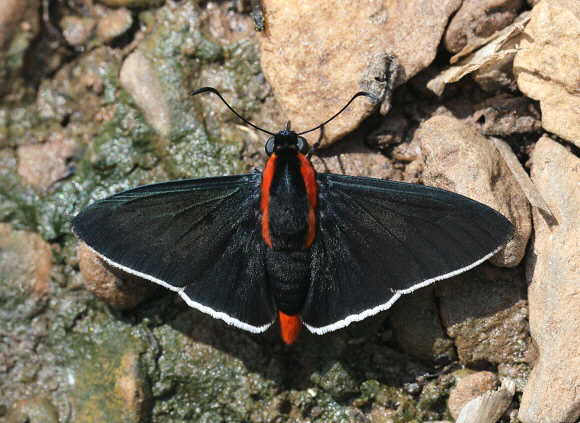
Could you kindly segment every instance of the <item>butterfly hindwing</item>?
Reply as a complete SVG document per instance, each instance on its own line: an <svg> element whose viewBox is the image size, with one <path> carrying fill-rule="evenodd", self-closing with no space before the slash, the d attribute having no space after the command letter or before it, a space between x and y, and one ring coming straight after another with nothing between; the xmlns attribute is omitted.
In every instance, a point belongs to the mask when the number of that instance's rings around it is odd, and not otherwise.
<svg viewBox="0 0 580 423"><path fill-rule="evenodd" d="M465 197L435 188L390 181L330 174L317 174L319 195L318 230L313 246L311 286L301 316L306 326L315 333L324 333L340 328L390 307L399 296L438 280L453 276L477 265L498 251L509 239L512 229L511 223L495 210Z"/></svg>
<svg viewBox="0 0 580 423"><path fill-rule="evenodd" d="M162 285L179 293L189 305L234 325L253 332L261 332L271 325L276 316L274 302L268 286L264 263L264 248L261 238L258 210L261 174L253 174L177 181L143 186L119 193L94 203L77 215L73 221L74 232L107 262L124 270Z"/></svg>

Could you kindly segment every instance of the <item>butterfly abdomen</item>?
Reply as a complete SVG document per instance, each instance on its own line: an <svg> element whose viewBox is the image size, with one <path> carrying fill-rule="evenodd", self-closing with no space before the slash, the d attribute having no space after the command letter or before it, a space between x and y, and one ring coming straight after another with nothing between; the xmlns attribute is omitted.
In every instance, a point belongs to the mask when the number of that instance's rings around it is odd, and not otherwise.
<svg viewBox="0 0 580 423"><path fill-rule="evenodd" d="M316 230L315 212L316 202L316 188L315 173L309 160L300 154L278 156L273 154L267 164L263 174L262 191L262 236L268 247L266 254L266 267L270 284L278 310L288 315L299 313L305 301L310 281L310 272L311 252L309 248L314 238Z"/></svg>

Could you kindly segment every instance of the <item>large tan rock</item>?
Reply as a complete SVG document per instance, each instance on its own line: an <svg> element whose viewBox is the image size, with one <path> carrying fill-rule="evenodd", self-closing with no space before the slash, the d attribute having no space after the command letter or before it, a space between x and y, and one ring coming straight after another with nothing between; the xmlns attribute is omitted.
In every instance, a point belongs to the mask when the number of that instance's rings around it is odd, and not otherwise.
<svg viewBox="0 0 580 423"><path fill-rule="evenodd" d="M258 36L261 44L261 62L264 74L275 90L276 96L297 131L309 129L318 125L340 110L355 93L374 84L389 85L388 80L394 77L391 66L393 62L384 53L392 54L400 66L396 83L404 82L429 65L434 58L449 16L460 6L461 0L442 0L438 1L410 0L403 2L396 0L376 0L361 2L353 0L331 0L321 1L299 0L291 3L281 0L264 0L263 5L266 12L266 30ZM373 108L371 101L360 99L326 128L326 141L334 140L353 130Z"/></svg>
<svg viewBox="0 0 580 423"><path fill-rule="evenodd" d="M158 286L151 282L126 273L109 265L103 260L89 247L85 243L81 243L77 252L80 268L83 278L85 288L91 292L101 300L114 307L124 309L129 309L148 299L155 291Z"/></svg>
<svg viewBox="0 0 580 423"><path fill-rule="evenodd" d="M544 128L580 146L580 2L576 0L543 0L536 5L532 11L530 21L526 28L514 61L514 73L519 87L524 94L540 102L542 113L542 124Z"/></svg>
<svg viewBox="0 0 580 423"><path fill-rule="evenodd" d="M518 417L523 423L539 423L576 422L580 415L580 219L580 159L562 145L545 136L536 144L532 157L531 177L554 215L557 224L534 209L534 235L527 265L527 277L530 284L528 293L530 313L529 320L531 333L539 348L539 359L535 364L524 392Z"/></svg>
<svg viewBox="0 0 580 423"><path fill-rule="evenodd" d="M531 232L531 214L528 201L522 189L492 141L483 136L472 127L455 118L446 116L435 116L422 124L416 135L421 142L425 165L423 176L425 184L441 188L461 194L494 208L510 220L515 228L514 236L504 249L494 256L491 261L495 264L503 266L516 266L524 256L527 242Z"/></svg>

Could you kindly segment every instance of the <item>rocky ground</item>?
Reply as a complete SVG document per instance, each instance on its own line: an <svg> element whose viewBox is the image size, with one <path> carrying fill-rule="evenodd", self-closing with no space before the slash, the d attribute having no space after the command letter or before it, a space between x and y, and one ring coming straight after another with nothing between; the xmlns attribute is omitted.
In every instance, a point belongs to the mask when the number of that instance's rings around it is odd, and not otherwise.
<svg viewBox="0 0 580 423"><path fill-rule="evenodd" d="M263 0L261 16L256 1L70 0L2 0L0 10L0 422L411 422L432 421L536 423L576 422L580 416L580 158L580 3L576 0L520 0L300 1ZM260 335L248 334L190 308L173 293L108 268L73 237L70 218L94 200L139 184L180 178L241 173L264 165L264 135L239 122L215 96L188 96L202 85L218 88L237 111L261 127L277 132L290 119L294 128L306 130L328 119L360 89L373 92L383 101L379 108L362 98L325 128L324 148L312 159L318 171L363 175L431 185L459 192L496 208L513 222L515 238L487 264L399 299L391 310L322 337L303 332L291 348L281 343L276 326Z"/></svg>

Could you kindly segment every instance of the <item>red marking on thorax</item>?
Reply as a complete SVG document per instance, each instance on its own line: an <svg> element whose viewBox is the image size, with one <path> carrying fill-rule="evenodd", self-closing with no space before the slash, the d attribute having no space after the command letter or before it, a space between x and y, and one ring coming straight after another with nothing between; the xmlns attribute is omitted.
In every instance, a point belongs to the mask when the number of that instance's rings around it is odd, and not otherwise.
<svg viewBox="0 0 580 423"><path fill-rule="evenodd" d="M305 185L308 198L308 227L303 249L309 248L313 242L316 232L316 217L315 212L317 205L317 189L316 184L315 171L309 159L304 154L297 154L300 161L300 169ZM272 245L269 230L269 222L268 207L270 188L276 164L276 156L274 153L267 162L263 172L261 205L262 217L262 238L271 249Z"/></svg>
<svg viewBox="0 0 580 423"><path fill-rule="evenodd" d="M283 313L279 311L280 326L281 332L281 336L284 342L288 345L294 342L299 332L302 325L300 318L300 313L291 316Z"/></svg>
<svg viewBox="0 0 580 423"><path fill-rule="evenodd" d="M271 249L272 247L272 243L270 237L269 230L268 205L270 188L274 172L276 161L276 155L272 154L270 158L269 158L263 171L262 186L261 208L262 214L262 238Z"/></svg>
<svg viewBox="0 0 580 423"><path fill-rule="evenodd" d="M300 161L300 170L305 184L308 197L309 212L308 221L308 229L306 239L302 249L308 249L313 241L316 234L316 217L315 212L317 205L317 191L315 171L309 159L304 154L298 154Z"/></svg>

